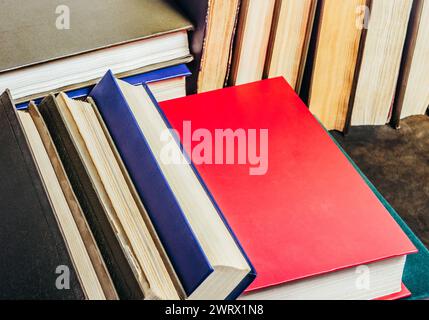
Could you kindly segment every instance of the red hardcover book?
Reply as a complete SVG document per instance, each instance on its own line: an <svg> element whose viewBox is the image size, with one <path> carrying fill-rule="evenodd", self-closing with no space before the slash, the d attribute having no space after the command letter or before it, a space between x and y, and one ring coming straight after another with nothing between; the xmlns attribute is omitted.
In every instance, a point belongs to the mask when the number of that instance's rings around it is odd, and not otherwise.
<svg viewBox="0 0 429 320"><path fill-rule="evenodd" d="M246 85L219 90L165 102L160 106L171 126L177 130L188 155L192 156L196 168L207 188L224 214L256 269L258 276L242 298L262 299L374 299L402 292L402 275L406 255L417 252L414 246L328 134L282 77ZM229 128L237 134L233 148L235 156L228 154L227 138L223 139L224 146L214 137ZM247 143L247 157L245 162L241 154L246 148L242 143ZM241 139L237 137L244 132L248 142ZM212 144L212 150L203 147ZM264 143L267 138L268 146Z"/></svg>
<svg viewBox="0 0 429 320"><path fill-rule="evenodd" d="M408 289L403 283L402 286L402 287L400 292L389 295L375 300L391 301L408 298L409 297L411 296L411 292Z"/></svg>

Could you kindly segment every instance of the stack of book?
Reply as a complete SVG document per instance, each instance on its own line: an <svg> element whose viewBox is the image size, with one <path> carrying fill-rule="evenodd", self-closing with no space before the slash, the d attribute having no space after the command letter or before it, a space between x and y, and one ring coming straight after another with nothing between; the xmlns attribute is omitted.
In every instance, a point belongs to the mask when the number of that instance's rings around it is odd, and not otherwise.
<svg viewBox="0 0 429 320"><path fill-rule="evenodd" d="M236 85L259 80L264 77L271 78L283 75L297 92L300 88L305 65L312 27L314 22L317 0L305 0L301 1L291 0L277 0L263 1L245 0L241 9L233 62L233 66L230 83Z"/></svg>
<svg viewBox="0 0 429 320"><path fill-rule="evenodd" d="M51 92L70 91L93 85L110 69L121 78L132 77L130 81L152 81L151 86L158 99L163 100L186 95L184 78L190 74L185 66L176 67L192 60L189 49L188 32L193 28L191 22L169 1L136 0L110 1L96 0L90 3L82 0L64 1L60 4L53 0L45 0L31 2L19 0L3 2L0 17L0 32L2 36L0 71L0 92L9 88L13 98L19 103L40 98ZM137 79L134 77L152 71L150 78ZM71 94L75 96L83 93L78 91ZM28 12L32 12L32 19L28 19Z"/></svg>
<svg viewBox="0 0 429 320"><path fill-rule="evenodd" d="M0 175L2 182L0 189L0 299L84 299L99 300L134 299L161 300L244 299L397 299L409 297L406 260L426 262L429 252L391 212L311 113L316 113L329 128L344 129L348 120L358 123L376 112L381 120L388 114L380 110L395 93L395 79L400 78L402 110L415 93L409 86L424 77L416 65L424 55L424 24L428 8L420 1L374 0L368 31L350 24L356 8L367 1L299 0L265 1L121 0L67 1L42 0L35 3L20 0L3 2L0 26L3 41L0 54L0 122ZM309 46L315 47L309 86L310 111L296 93L302 85ZM185 97L186 89L203 92L223 87L230 77L230 83L257 82ZM411 61L403 71L398 61L404 43ZM407 37L406 32L410 12L419 12ZM27 12L34 12L38 19L27 20ZM333 57L337 64L334 71L328 66ZM372 85L384 93L367 89ZM270 80L256 81L264 77L275 77ZM192 75L185 64L190 63Z"/></svg>
<svg viewBox="0 0 429 320"><path fill-rule="evenodd" d="M287 83L281 78L168 101L159 105L146 84L134 86L117 78L109 71L92 90L86 100L73 100L63 93L48 95L37 107L32 101L26 110L18 111L8 90L1 97L2 140L8 152L2 154L0 167L3 180L0 206L4 228L9 228L1 254L6 258L1 274L3 297L98 299L351 299L389 299L406 297L411 293L401 284L407 255L416 253L415 247L350 163ZM55 273L59 265L70 269L69 290L63 291ZM302 137L301 130L305 127L309 135ZM24 260L17 258L26 252Z"/></svg>

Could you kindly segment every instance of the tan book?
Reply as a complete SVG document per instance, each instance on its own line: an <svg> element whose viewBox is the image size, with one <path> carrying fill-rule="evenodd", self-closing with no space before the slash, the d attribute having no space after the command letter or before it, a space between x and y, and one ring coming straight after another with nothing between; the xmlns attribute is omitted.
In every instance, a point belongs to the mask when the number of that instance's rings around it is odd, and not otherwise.
<svg viewBox="0 0 429 320"><path fill-rule="evenodd" d="M98 237L97 242L102 244L100 248L110 264L110 270L120 297L127 299L134 299L138 298L175 300L180 298L182 290L171 267L164 251L161 247L143 205L137 196L121 161L94 105L81 101L69 99L63 92L58 97L50 96L40 106L42 114L51 132L56 131L55 143L61 150L60 155L66 166L73 186L79 195L79 199L89 218L93 222L91 226Z"/></svg>
<svg viewBox="0 0 429 320"><path fill-rule="evenodd" d="M384 125L389 121L389 117L397 83L403 50L413 1L409 0L374 0L371 5L369 22L365 40L363 54L353 106L351 125Z"/></svg>
<svg viewBox="0 0 429 320"><path fill-rule="evenodd" d="M283 76L296 91L299 91L306 61L309 43L317 4L317 0L277 0L276 4L270 43L265 69L265 77L270 78L279 76Z"/></svg>
<svg viewBox="0 0 429 320"><path fill-rule="evenodd" d="M355 83L355 76L360 50L362 31L357 25L358 17L357 10L366 4L366 0L349 0L345 1L331 0L321 0L321 16L319 24L318 37L317 42L309 96L309 106L312 113L325 125L328 130L334 130L344 131L346 124L350 101Z"/></svg>
<svg viewBox="0 0 429 320"><path fill-rule="evenodd" d="M238 85L247 83L257 81L262 79L266 57L275 5L275 0L267 0L263 1L257 0L243 0L241 4L237 34L234 49L234 53L230 79L231 85Z"/></svg>
<svg viewBox="0 0 429 320"><path fill-rule="evenodd" d="M394 121L396 126L399 126L399 119L403 119L410 116L417 115L421 115L426 113L429 106L429 65L428 61L429 53L429 1L425 0L416 0L412 15L413 19L410 29L406 50L403 61L404 61L401 73L401 77L399 82L397 98L395 104L395 117Z"/></svg>
<svg viewBox="0 0 429 320"><path fill-rule="evenodd" d="M42 132L42 125L39 121L36 126L36 121L40 120L36 114L35 105L30 106L31 111L17 111L28 140L29 146L32 152L38 168L41 177L52 205L56 218L61 230L79 277L83 289L87 298L91 300L117 299L116 292L109 274L78 202L71 188L70 183L64 173L64 169L54 146L49 143L50 137ZM39 134L39 129L45 137ZM50 146L47 150L45 146Z"/></svg>
<svg viewBox="0 0 429 320"><path fill-rule="evenodd" d="M223 88L229 70L231 49L234 36L239 5L240 0L229 0L227 1L209 1L209 7L207 12L205 36L201 61L200 70L198 78L198 92L203 92Z"/></svg>

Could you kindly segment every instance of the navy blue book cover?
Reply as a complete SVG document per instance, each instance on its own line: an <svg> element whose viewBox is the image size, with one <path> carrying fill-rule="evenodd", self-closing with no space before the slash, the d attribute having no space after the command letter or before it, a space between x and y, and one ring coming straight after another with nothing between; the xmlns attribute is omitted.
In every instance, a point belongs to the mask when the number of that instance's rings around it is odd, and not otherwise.
<svg viewBox="0 0 429 320"><path fill-rule="evenodd" d="M163 245L188 296L194 292L198 287L214 271L187 220L175 196L167 182L129 106L112 73L108 72L105 76L89 95L93 98L108 128L125 164ZM254 269L230 295L227 299L236 299L256 277ZM224 222L226 222L215 202L209 194ZM148 92L156 106L158 106L152 95ZM244 252L240 247L242 254L246 256ZM248 263L252 267L250 262L247 258ZM231 229L227 226L233 236Z"/></svg>

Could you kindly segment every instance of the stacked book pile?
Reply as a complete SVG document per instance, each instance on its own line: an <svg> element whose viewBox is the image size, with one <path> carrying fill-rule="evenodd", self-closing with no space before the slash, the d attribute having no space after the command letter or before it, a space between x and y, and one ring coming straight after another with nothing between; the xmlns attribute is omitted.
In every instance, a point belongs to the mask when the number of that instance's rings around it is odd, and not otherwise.
<svg viewBox="0 0 429 320"><path fill-rule="evenodd" d="M6 0L0 13L1 54L0 67L0 220L0 297L5 299L176 300L325 299L388 300L426 297L428 251L357 169L312 114L322 103L327 108L350 104L343 90L355 90L356 104L369 107L377 92L363 100L359 100L374 70L400 73L400 46L404 46L410 12L420 12L409 33L417 35L407 44L411 60L401 78L403 107L415 93L408 88L422 76L413 62L423 56L425 5L417 1L373 0L374 27L365 32L349 26L350 8L366 1L301 0L265 1L121 0L67 1L43 0L35 2ZM305 85L307 55L313 45L315 53L311 61L310 110L295 92ZM324 85L335 83L341 77L352 78L359 64L361 82L339 82L342 91ZM375 80L377 86L391 89L383 101L396 92L387 78ZM327 117L342 130L346 111L335 111L339 118ZM384 35L385 22L398 12L400 16ZM336 73L327 68L330 53L337 63ZM374 61L372 54L386 48L384 57ZM233 84L256 82L213 91L224 86L227 80ZM34 12L38 19L29 20L27 12ZM330 81L317 79L323 73ZM202 92L185 97L187 92Z"/></svg>
<svg viewBox="0 0 429 320"><path fill-rule="evenodd" d="M0 68L0 92L9 88L14 99L19 103L40 98L51 92L66 91L75 97L86 96L87 91L78 90L95 84L108 70L134 84L151 82L151 88L156 96L161 100L185 96L185 77L189 75L189 71L183 64L192 61L188 41L188 32L193 28L191 22L175 7L169 1L135 0L93 0L90 5L84 0L63 1L60 6L56 0L44 0L35 2L21 1L6 1L2 6L0 28L2 42ZM35 19L28 19L28 12L34 13Z"/></svg>
<svg viewBox="0 0 429 320"><path fill-rule="evenodd" d="M1 210L5 228L11 228L2 251L9 264L2 266L2 296L109 299L390 299L406 297L411 294L402 283L406 258L418 251L373 192L286 82L281 78L168 101L159 106L147 85L134 86L116 78L109 71L90 93L86 101L70 99L64 92L48 95L37 107L32 101L26 110L18 111L8 90L1 97L3 147L9 151L2 154L1 165L3 175ZM63 291L55 279L56 266L70 267L70 290ZM311 134L304 138L300 133L302 126ZM15 272L19 266L25 267L23 272Z"/></svg>

